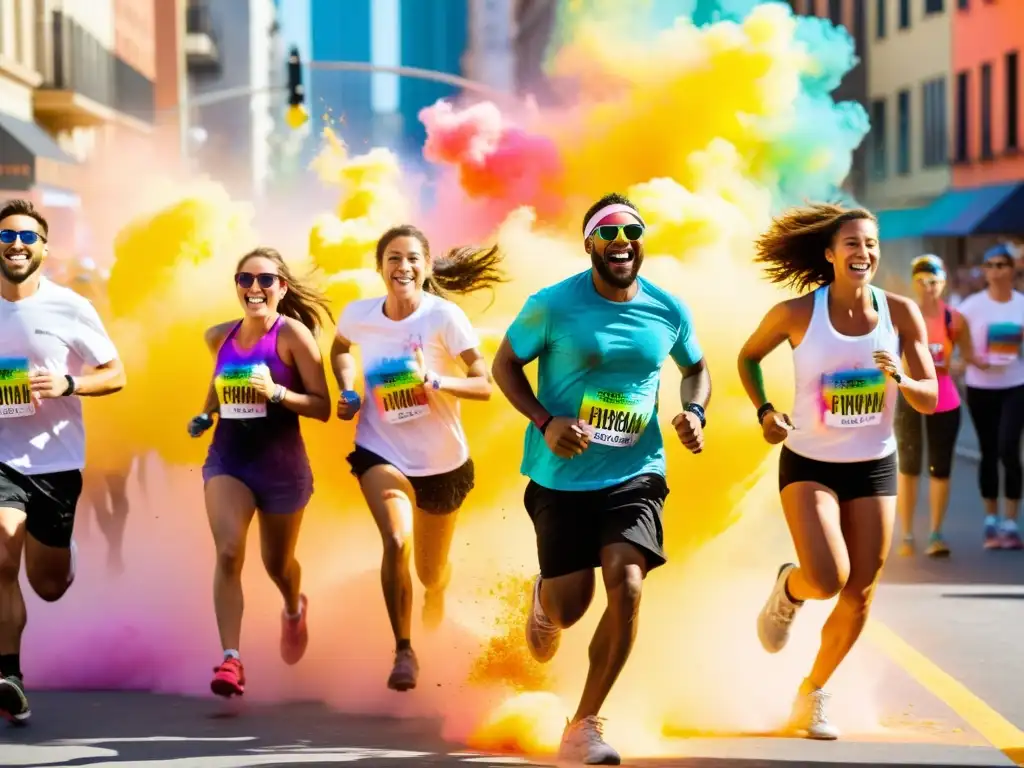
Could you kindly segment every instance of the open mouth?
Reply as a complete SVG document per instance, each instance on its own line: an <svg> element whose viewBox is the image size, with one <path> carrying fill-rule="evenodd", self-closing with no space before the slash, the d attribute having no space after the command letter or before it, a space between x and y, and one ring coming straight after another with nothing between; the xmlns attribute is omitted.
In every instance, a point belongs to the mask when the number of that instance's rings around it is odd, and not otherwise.
<svg viewBox="0 0 1024 768"><path fill-rule="evenodd" d="M870 264L850 264L848 269L856 274L867 274L870 270Z"/></svg>
<svg viewBox="0 0 1024 768"><path fill-rule="evenodd" d="M606 259L610 265L621 266L629 266L633 261L634 256L631 250L625 250L627 251L607 252L606 255Z"/></svg>
<svg viewBox="0 0 1024 768"><path fill-rule="evenodd" d="M399 285L405 286L410 285L414 283L414 278L409 276L400 276L396 275L391 279Z"/></svg>
<svg viewBox="0 0 1024 768"><path fill-rule="evenodd" d="M247 296L246 301L247 305L252 306L257 306L264 305L266 301L265 297L259 296Z"/></svg>
<svg viewBox="0 0 1024 768"><path fill-rule="evenodd" d="M28 262L30 258L30 254L23 252L11 252L9 251L4 254L5 259L14 263L21 263Z"/></svg>

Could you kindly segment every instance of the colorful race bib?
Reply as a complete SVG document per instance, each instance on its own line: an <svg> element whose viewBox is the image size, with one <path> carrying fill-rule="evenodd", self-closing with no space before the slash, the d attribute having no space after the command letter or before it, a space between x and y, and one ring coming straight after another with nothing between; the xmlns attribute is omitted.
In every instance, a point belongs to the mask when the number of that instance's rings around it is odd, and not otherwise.
<svg viewBox="0 0 1024 768"><path fill-rule="evenodd" d="M869 426L881 423L885 404L887 383L883 371L876 369L854 369L822 375L821 390L823 409L823 419L826 426L844 428Z"/></svg>
<svg viewBox="0 0 1024 768"><path fill-rule="evenodd" d="M422 377L413 371L378 372L369 377L374 398L378 411L386 423L399 424L423 417L431 411Z"/></svg>
<svg viewBox="0 0 1024 768"><path fill-rule="evenodd" d="M267 401L249 382L261 364L231 364L223 367L218 373L215 380L216 393L220 404L219 414L222 419L249 419L267 417Z"/></svg>
<svg viewBox="0 0 1024 768"><path fill-rule="evenodd" d="M1019 359L1022 341L1024 337L1024 330L1020 325L1013 323L998 323L987 326L987 360L990 365L1007 365Z"/></svg>
<svg viewBox="0 0 1024 768"><path fill-rule="evenodd" d="M933 343L928 345L929 351L933 359L934 364L936 368L943 368L946 366L945 351L945 344L941 343Z"/></svg>
<svg viewBox="0 0 1024 768"><path fill-rule="evenodd" d="M631 447L638 442L653 414L655 405L656 391L648 394L622 393L604 389L593 388L587 389L583 397L579 413L579 417L585 424L592 443L614 447Z"/></svg>
<svg viewBox="0 0 1024 768"><path fill-rule="evenodd" d="M27 358L0 358L0 418L16 418L30 416L35 414L35 406L32 399L29 378L30 365Z"/></svg>

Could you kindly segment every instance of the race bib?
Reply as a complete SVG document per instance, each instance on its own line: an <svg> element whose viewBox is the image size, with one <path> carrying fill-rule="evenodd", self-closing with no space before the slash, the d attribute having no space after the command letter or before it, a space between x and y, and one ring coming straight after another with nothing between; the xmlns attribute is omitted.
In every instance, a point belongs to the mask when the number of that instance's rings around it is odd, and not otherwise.
<svg viewBox="0 0 1024 768"><path fill-rule="evenodd" d="M266 417L267 411L266 399L253 388L249 382L260 364L237 364L225 366L216 375L215 386L220 407L219 411L221 419L249 419Z"/></svg>
<svg viewBox="0 0 1024 768"><path fill-rule="evenodd" d="M31 416L36 412L35 405L32 399L29 381L30 366L27 358L0 358L0 418L15 418Z"/></svg>
<svg viewBox="0 0 1024 768"><path fill-rule="evenodd" d="M824 422L827 426L842 428L861 427L880 424L885 405L886 385L885 374L879 369L855 369L823 375L821 383Z"/></svg>
<svg viewBox="0 0 1024 768"><path fill-rule="evenodd" d="M929 351L933 359L934 365L938 368L943 368L946 366L945 351L945 344L939 343L929 344Z"/></svg>
<svg viewBox="0 0 1024 768"><path fill-rule="evenodd" d="M399 424L421 418L430 412L430 407L422 377L412 371L407 370L387 373L379 372L372 375L371 384L374 398L378 411L386 423Z"/></svg>
<svg viewBox="0 0 1024 768"><path fill-rule="evenodd" d="M1022 341L1024 337L1024 330L1020 325L1013 323L997 323L988 326L986 338L987 342L987 361L992 365L1007 365L1019 359Z"/></svg>
<svg viewBox="0 0 1024 768"><path fill-rule="evenodd" d="M656 396L656 391L646 395L634 393L623 393L605 389L586 389L579 412L579 419L584 422L592 443L614 447L631 447L638 442L653 414Z"/></svg>

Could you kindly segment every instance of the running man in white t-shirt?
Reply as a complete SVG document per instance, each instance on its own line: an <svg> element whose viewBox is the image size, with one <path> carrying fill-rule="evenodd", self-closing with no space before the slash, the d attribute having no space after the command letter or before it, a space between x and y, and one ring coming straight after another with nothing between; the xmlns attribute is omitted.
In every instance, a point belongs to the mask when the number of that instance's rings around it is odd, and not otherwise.
<svg viewBox="0 0 1024 768"><path fill-rule="evenodd" d="M29 201L13 200L0 208L0 496L0 715L21 723L31 716L20 666L20 641L26 622L26 609L18 579L23 550L28 582L41 598L49 603L60 599L74 580L75 562L72 534L76 505L81 494L85 447L80 396L101 396L119 391L125 384L124 369L95 309L87 299L42 277L40 267L47 256L48 223Z"/></svg>
<svg viewBox="0 0 1024 768"><path fill-rule="evenodd" d="M337 414L344 421L359 415L354 451L347 457L383 539L382 588L397 647L394 665L387 684L392 690L405 691L416 687L419 665L411 645L412 588L408 562L411 535L417 575L426 589L423 616L424 625L435 628L443 619L444 592L450 578L449 553L457 513L474 484L474 469L460 418L459 398L489 400L492 388L488 367L479 349L479 338L461 308L442 297L449 293L467 293L501 283L498 248L454 250L441 259L432 259L425 234L409 225L389 229L377 243L376 262L387 289L386 297L353 301L343 310L331 352L332 366L341 391ZM355 391L357 371L352 346L361 347L366 402L364 407Z"/></svg>

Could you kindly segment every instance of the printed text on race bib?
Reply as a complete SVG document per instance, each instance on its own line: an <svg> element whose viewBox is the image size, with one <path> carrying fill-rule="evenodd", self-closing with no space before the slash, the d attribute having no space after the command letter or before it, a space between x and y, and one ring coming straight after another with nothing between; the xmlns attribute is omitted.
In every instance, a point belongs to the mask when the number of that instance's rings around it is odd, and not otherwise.
<svg viewBox="0 0 1024 768"><path fill-rule="evenodd" d="M422 377L413 371L407 371L377 372L370 377L373 396L379 413L386 423L393 424L405 423L423 417L431 411Z"/></svg>
<svg viewBox="0 0 1024 768"><path fill-rule="evenodd" d="M987 361L991 365L1007 365L1017 360L1020 356L1021 346L1024 339L1024 330L1020 325L1013 323L995 323L987 327L986 340Z"/></svg>
<svg viewBox="0 0 1024 768"><path fill-rule="evenodd" d="M824 423L828 426L841 428L860 427L881 424L885 404L887 383L883 371L876 369L854 369L822 375L821 390Z"/></svg>
<svg viewBox="0 0 1024 768"><path fill-rule="evenodd" d="M35 406L32 398L29 379L30 366L27 358L0 358L0 418L17 418L30 416L35 414Z"/></svg>
<svg viewBox="0 0 1024 768"><path fill-rule="evenodd" d="M601 388L588 388L583 397L578 419L584 422L592 443L614 447L630 447L637 444L653 414L655 398L654 394L623 393Z"/></svg>
<svg viewBox="0 0 1024 768"><path fill-rule="evenodd" d="M225 419L249 419L266 417L267 411L266 399L250 384L250 380L258 368L259 364L235 364L225 366L218 372L215 382L216 391L220 407L220 418Z"/></svg>

